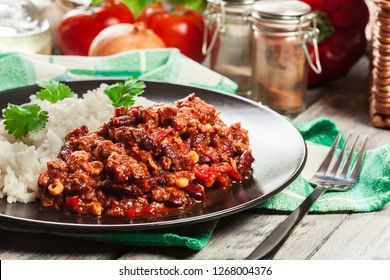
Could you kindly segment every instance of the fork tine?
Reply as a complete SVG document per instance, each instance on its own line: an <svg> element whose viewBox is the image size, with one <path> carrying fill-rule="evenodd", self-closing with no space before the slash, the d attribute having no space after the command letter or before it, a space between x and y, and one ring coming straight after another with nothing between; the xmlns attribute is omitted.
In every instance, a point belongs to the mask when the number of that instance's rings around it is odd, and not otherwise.
<svg viewBox="0 0 390 280"><path fill-rule="evenodd" d="M325 174L329 168L332 161L332 159L336 151L338 146L341 139L342 134L340 132L337 137L327 155L316 173L319 174Z"/></svg>
<svg viewBox="0 0 390 280"><path fill-rule="evenodd" d="M342 160L345 156L347 149L346 149L349 143L351 136L351 134L349 134L346 141L345 142L343 147L341 151L337 157L337 159L334 165L333 166L332 170L327 173L328 176L335 176L337 172L341 166L342 162Z"/></svg>
<svg viewBox="0 0 390 280"><path fill-rule="evenodd" d="M359 137L360 136L356 136L356 137L348 154L348 156L346 160L342 169L341 171L341 165L340 168L340 172L336 175L340 178L345 178L350 167L354 152L357 141Z"/></svg>
<svg viewBox="0 0 390 280"><path fill-rule="evenodd" d="M361 149L360 147L359 155L351 172L350 176L350 180L355 181L356 181L359 174L362 163L363 158L364 156L365 148L368 137L365 137L364 141L363 142Z"/></svg>

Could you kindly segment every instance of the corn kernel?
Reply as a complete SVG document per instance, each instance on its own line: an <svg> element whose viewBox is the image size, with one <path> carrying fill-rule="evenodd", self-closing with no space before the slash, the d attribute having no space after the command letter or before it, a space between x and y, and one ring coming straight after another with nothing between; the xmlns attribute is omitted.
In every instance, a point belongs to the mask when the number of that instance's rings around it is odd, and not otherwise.
<svg viewBox="0 0 390 280"><path fill-rule="evenodd" d="M175 142L180 145L181 144L183 143L182 139L180 137L176 136L177 137L174 137Z"/></svg>
<svg viewBox="0 0 390 280"><path fill-rule="evenodd" d="M196 163L199 161L199 156L196 152L192 150L192 151L189 152L189 155L195 164Z"/></svg>
<svg viewBox="0 0 390 280"><path fill-rule="evenodd" d="M101 214L103 209L100 203L98 202L93 202L91 206L91 213L95 215L99 215Z"/></svg>
<svg viewBox="0 0 390 280"><path fill-rule="evenodd" d="M211 131L213 128L211 124L206 124L206 129L209 131Z"/></svg>
<svg viewBox="0 0 390 280"><path fill-rule="evenodd" d="M55 179L53 183L48 186L48 191L49 191L51 195L56 196L63 192L64 188L63 184L57 179Z"/></svg>
<svg viewBox="0 0 390 280"><path fill-rule="evenodd" d="M186 178L178 178L180 179L176 179L175 182L175 186L179 188L183 188L188 186L189 182L190 181Z"/></svg>
<svg viewBox="0 0 390 280"><path fill-rule="evenodd" d="M90 208L88 207L92 207L93 203L94 202L87 202L89 203L84 203L84 206Z"/></svg>
<svg viewBox="0 0 390 280"><path fill-rule="evenodd" d="M214 185L215 181L215 179L211 179L213 180L210 180L206 182L205 181L205 186L208 187L212 187Z"/></svg>

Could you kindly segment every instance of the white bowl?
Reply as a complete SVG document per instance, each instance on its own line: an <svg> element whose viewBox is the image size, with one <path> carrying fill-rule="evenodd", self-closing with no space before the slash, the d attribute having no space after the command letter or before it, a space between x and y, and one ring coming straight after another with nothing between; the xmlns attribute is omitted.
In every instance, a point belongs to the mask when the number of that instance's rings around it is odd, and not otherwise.
<svg viewBox="0 0 390 280"><path fill-rule="evenodd" d="M52 51L52 37L50 29L50 25L48 20L43 20L40 26L40 30L37 30L9 35L0 33L0 53L5 52L17 52L43 54L50 54Z"/></svg>

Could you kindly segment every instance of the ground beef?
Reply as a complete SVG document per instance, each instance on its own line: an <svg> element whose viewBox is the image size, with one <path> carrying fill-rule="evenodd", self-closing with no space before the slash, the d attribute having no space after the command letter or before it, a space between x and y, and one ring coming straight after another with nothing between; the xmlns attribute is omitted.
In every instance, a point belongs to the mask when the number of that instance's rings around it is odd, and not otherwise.
<svg viewBox="0 0 390 280"><path fill-rule="evenodd" d="M233 183L242 181L250 176L251 165L254 160L249 145L248 132L238 123L228 126L220 119L219 114L213 106L192 94L173 105L157 104L150 107L120 107L115 110L115 115L95 132L89 132L86 126L78 128L68 134L57 159L48 162L47 169L40 174L38 184L41 194L40 198L42 207L51 207L60 211L82 214L103 215L132 218L161 216L180 211L189 211L195 206L206 202L208 188L230 188Z"/></svg>

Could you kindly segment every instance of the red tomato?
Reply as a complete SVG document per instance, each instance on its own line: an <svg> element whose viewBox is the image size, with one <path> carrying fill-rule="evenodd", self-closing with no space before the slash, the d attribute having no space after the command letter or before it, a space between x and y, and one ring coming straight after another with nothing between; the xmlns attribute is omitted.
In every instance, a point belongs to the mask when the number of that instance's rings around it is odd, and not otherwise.
<svg viewBox="0 0 390 280"><path fill-rule="evenodd" d="M202 53L203 38L205 25L203 15L195 10L192 10L184 6L172 6L168 4L163 4L159 2L148 5L137 18L137 21L144 21L149 29L153 30L164 42L168 47L177 48L185 55L198 62L202 62L205 57Z"/></svg>
<svg viewBox="0 0 390 280"><path fill-rule="evenodd" d="M120 23L134 23L134 15L127 5L117 0L105 0L97 6L73 9L65 14L60 23L58 30L58 37L59 45L63 54L68 55L88 55L88 52L90 45L99 32L110 25Z"/></svg>

